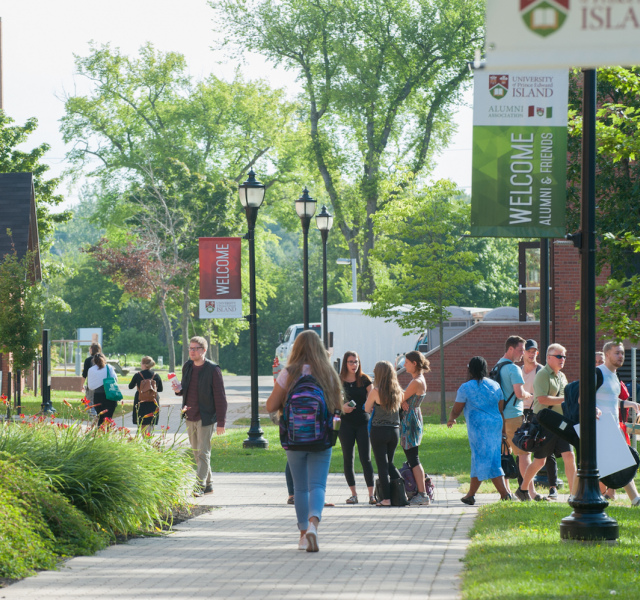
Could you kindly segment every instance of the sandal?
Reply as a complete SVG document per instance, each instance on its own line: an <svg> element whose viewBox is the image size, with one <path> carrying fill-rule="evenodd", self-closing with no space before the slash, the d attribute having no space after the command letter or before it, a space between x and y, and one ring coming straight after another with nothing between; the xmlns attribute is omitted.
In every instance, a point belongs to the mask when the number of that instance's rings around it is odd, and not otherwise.
<svg viewBox="0 0 640 600"><path fill-rule="evenodd" d="M369 504L371 505L375 505L377 502L375 498L376 497L372 495L369 499Z"/></svg>
<svg viewBox="0 0 640 600"><path fill-rule="evenodd" d="M392 506L391 502L390 504L384 504L381 502L379 502L374 505L377 507L390 507Z"/></svg>
<svg viewBox="0 0 640 600"><path fill-rule="evenodd" d="M353 495L346 500L346 504L352 504L350 505L357 504L358 504L358 499L357 495Z"/></svg>
<svg viewBox="0 0 640 600"><path fill-rule="evenodd" d="M292 505L294 505L294 496L292 495L293 496L289 496L287 500L287 504Z"/></svg>

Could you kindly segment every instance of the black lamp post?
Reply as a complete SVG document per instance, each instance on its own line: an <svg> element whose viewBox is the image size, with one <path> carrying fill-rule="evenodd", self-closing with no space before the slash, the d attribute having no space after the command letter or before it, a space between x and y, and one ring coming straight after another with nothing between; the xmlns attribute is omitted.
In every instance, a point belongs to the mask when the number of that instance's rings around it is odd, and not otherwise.
<svg viewBox="0 0 640 600"><path fill-rule="evenodd" d="M308 284L308 233L311 219L315 213L316 201L310 196L306 187L305 187L300 198L295 203L297 213L301 220L303 231L303 280L303 321L305 330L309 330L309 307Z"/></svg>
<svg viewBox="0 0 640 600"><path fill-rule="evenodd" d="M257 337L256 283L255 274L255 252L254 233L257 214L265 195L265 185L256 180L254 171L250 170L247 180L239 186L239 195L241 204L245 209L248 226L248 233L243 237L249 241L250 272L250 314L245 317L249 322L250 328L251 395L251 424L248 433L248 438L244 440L243 447L268 448L268 442L263 436L263 432L260 426L258 396L258 360Z"/></svg>
<svg viewBox="0 0 640 600"><path fill-rule="evenodd" d="M323 205L320 213L316 217L316 224L321 233L323 245L323 341L326 349L328 350L329 346L327 296L327 242L328 234L332 227L333 223L333 216L327 211L326 206Z"/></svg>

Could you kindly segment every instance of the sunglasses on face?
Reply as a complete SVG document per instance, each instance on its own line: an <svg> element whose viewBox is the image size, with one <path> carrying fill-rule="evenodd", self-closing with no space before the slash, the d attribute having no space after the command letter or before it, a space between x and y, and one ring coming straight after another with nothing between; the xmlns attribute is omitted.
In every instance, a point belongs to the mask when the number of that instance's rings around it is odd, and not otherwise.
<svg viewBox="0 0 640 600"><path fill-rule="evenodd" d="M549 355L549 356L557 358L559 360L566 360L567 356L565 355Z"/></svg>

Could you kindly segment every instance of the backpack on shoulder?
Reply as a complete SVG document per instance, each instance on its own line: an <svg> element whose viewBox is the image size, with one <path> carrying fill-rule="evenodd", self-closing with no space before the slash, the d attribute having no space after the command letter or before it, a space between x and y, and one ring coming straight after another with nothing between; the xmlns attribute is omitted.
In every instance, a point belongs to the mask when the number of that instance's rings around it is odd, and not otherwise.
<svg viewBox="0 0 640 600"><path fill-rule="evenodd" d="M147 379L143 377L142 381L138 385L138 398L139 402L156 402L158 392L157 391L157 385L155 380L153 378Z"/></svg>
<svg viewBox="0 0 640 600"><path fill-rule="evenodd" d="M579 401L579 381L573 381L565 386L564 391L564 400L561 405L564 417L573 424L579 423L580 406ZM599 368L596 368L596 391L603 385L604 379L602 372Z"/></svg>
<svg viewBox="0 0 640 600"><path fill-rule="evenodd" d="M510 361L505 360L496 364L489 373L488 377L497 382L501 387L501 375L500 373L503 367L509 364L514 364ZM512 392L508 399L505 399L503 409L504 409L514 396L516 392Z"/></svg>
<svg viewBox="0 0 640 600"><path fill-rule="evenodd" d="M280 439L282 447L286 450L317 451L323 451L334 445L337 439L333 429L333 417L329 412L325 399L324 391L312 375L304 375L297 380L289 392L283 408L283 413L280 419Z"/></svg>

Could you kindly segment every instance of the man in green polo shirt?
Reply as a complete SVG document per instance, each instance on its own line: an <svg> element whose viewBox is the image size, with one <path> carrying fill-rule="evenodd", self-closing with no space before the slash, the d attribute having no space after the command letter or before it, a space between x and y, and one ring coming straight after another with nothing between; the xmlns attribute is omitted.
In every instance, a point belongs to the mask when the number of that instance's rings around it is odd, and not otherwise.
<svg viewBox="0 0 640 600"><path fill-rule="evenodd" d="M560 371L564 366L567 356L566 349L558 344L551 344L547 351L547 364L536 375L534 382L534 400L532 406L534 422L537 422L536 415L543 409L548 408L562 414L561 404L564 400L564 389L567 384L566 376ZM527 488L535 476L545 463L548 456L552 453L562 456L564 463L570 494L573 494L576 465L571 445L545 429L546 439L545 443L533 450L533 461L525 473L521 487L516 492L516 496L522 500L530 500Z"/></svg>

